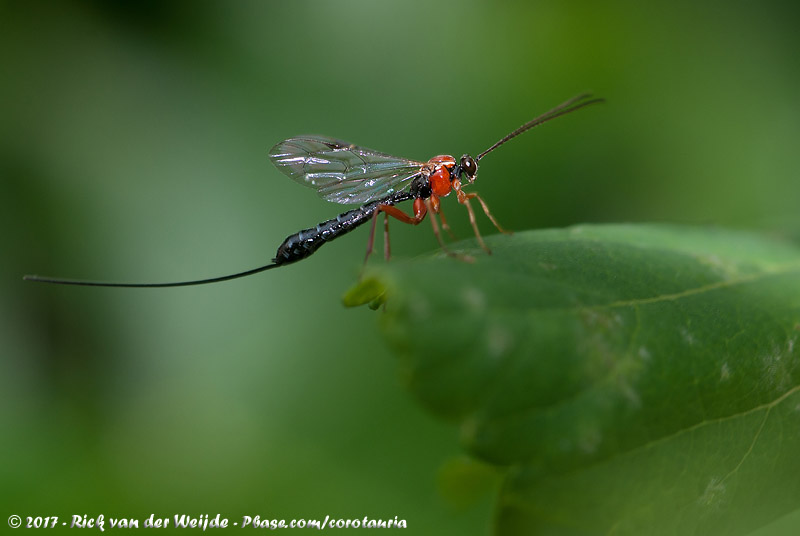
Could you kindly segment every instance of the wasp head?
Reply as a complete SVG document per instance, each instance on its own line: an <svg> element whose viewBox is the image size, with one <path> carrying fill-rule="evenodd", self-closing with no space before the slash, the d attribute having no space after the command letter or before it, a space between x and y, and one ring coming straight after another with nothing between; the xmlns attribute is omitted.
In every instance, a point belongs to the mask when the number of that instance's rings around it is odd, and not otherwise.
<svg viewBox="0 0 800 536"><path fill-rule="evenodd" d="M469 184L470 183L474 182L477 176L478 166L476 161L468 154L464 154L461 158L459 163L458 168L459 175L463 175Z"/></svg>

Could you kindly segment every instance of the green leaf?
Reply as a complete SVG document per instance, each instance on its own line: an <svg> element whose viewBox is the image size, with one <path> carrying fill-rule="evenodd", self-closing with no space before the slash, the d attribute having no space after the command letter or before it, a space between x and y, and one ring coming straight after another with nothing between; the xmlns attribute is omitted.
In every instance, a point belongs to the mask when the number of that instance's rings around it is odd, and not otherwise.
<svg viewBox="0 0 800 536"><path fill-rule="evenodd" d="M383 284L377 279L373 277L366 277L353 287L343 296L342 300L344 307L354 307L369 304L370 308L376 309L384 303L386 290Z"/></svg>
<svg viewBox="0 0 800 536"><path fill-rule="evenodd" d="M433 413L461 422L465 448L477 458L508 469L499 497L495 526L498 534L746 534L800 507L800 364L797 343L800 332L800 250L791 245L742 232L660 225L604 225L519 233L490 239L491 257L471 247L476 263L464 263L442 255L385 265L373 275L388 289L387 311L380 316L384 333L399 356L409 388Z"/></svg>

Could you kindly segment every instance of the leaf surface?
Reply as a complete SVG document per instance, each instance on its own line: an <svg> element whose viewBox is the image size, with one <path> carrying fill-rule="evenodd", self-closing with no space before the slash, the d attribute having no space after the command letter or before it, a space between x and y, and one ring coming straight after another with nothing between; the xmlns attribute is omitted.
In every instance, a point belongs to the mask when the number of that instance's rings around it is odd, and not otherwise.
<svg viewBox="0 0 800 536"><path fill-rule="evenodd" d="M387 289L388 303L381 320L383 331L400 358L409 388L431 412L461 422L465 448L475 457L507 469L494 524L499 534L746 534L800 508L800 363L797 345L800 328L800 252L795 246L744 232L662 225L604 225L527 232L490 238L491 256L470 250L477 262L465 264L442 255L389 264L372 273Z"/></svg>

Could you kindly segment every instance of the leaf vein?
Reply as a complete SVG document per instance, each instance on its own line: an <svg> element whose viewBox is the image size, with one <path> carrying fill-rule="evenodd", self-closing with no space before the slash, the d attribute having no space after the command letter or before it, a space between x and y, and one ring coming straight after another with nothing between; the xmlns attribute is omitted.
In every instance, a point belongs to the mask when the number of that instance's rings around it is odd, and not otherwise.
<svg viewBox="0 0 800 536"><path fill-rule="evenodd" d="M591 308L617 308L634 306L669 301L675 301L683 298L700 294L723 288L733 287L755 281L767 277L778 275L785 275L792 272L800 271L800 267L795 263L790 264L733 279L724 280L674 293L646 298L636 298L628 300L621 300L602 305L588 306Z"/></svg>

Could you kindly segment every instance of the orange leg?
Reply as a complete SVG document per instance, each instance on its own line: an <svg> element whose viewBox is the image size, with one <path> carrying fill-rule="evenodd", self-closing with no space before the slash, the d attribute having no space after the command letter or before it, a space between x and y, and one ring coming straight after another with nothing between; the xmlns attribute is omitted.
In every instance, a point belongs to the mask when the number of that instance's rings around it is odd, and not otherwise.
<svg viewBox="0 0 800 536"><path fill-rule="evenodd" d="M466 198L469 199L476 198L479 202L483 210L486 215L494 225L501 233L508 234L513 234L513 232L505 229L499 225L499 224L490 212L488 206L480 196L477 193L474 192L466 194Z"/></svg>
<svg viewBox="0 0 800 536"><path fill-rule="evenodd" d="M404 223L415 225L419 224L425 217L427 209L421 200L416 200L414 206L414 216L409 216L399 209L391 205L380 205L374 210L364 263L362 269L362 274L369 258L374 249L374 242L377 219L380 213L383 212L385 216L384 229L384 251L387 262L390 256L389 234L388 229L389 223L389 215Z"/></svg>
<svg viewBox="0 0 800 536"><path fill-rule="evenodd" d="M415 225L419 224L424 218L427 211L427 205L419 205L415 200L414 208L415 212L414 216L409 216L401 210L394 206L390 205L379 205L376 210L376 212L382 212L404 223Z"/></svg>
<svg viewBox="0 0 800 536"><path fill-rule="evenodd" d="M390 254L388 226L389 216L407 224L418 225L430 211L432 225L435 236L443 251L448 255L467 262L475 261L471 256L455 253L448 249L442 239L440 229L435 217L439 208L438 198L416 199L414 203L414 216L409 215L392 205L380 205L375 209L365 257L364 266L374 249L374 239L377 220L379 213L383 212L385 216L384 228L385 256L388 261ZM442 216L443 222L442 226L449 231L446 221ZM474 214L470 217L474 220Z"/></svg>
<svg viewBox="0 0 800 536"><path fill-rule="evenodd" d="M390 252L389 229L389 215L386 213L384 213L384 248L385 260L388 262L390 258Z"/></svg>
<svg viewBox="0 0 800 536"><path fill-rule="evenodd" d="M362 266L362 275L368 260L374 248L374 241L376 225L377 220L380 210L376 209L373 214L372 222L369 236L368 240L366 253L363 265Z"/></svg>
<svg viewBox="0 0 800 536"><path fill-rule="evenodd" d="M441 221L441 225L443 229L447 232L451 239L455 240L456 239L440 207L439 206L437 213Z"/></svg>
<svg viewBox="0 0 800 536"><path fill-rule="evenodd" d="M491 251L485 243L482 238L479 231L477 224L475 215L470 203L469 202L469 197L465 195L463 196L459 196L459 202L465 206L468 210L469 220L477 239L480 246L489 254L491 254Z"/></svg>
<svg viewBox="0 0 800 536"><path fill-rule="evenodd" d="M447 255L461 260L467 262L473 262L474 258L470 256L456 253L453 252L446 247L442 239L438 224L435 216L434 205L430 198L425 200L425 205L428 211L432 213L430 218L435 236L442 249Z"/></svg>
<svg viewBox="0 0 800 536"><path fill-rule="evenodd" d="M487 216L499 231L505 234L511 234L510 232L502 228L490 212L487 205L477 193L467 193L460 189L460 185L455 187L459 203L463 204L467 208L471 225L475 233L477 239L482 248L488 253L491 254L490 250L486 245L482 238L478 229L474 212L469 201L470 199L477 198L483 210Z"/></svg>
<svg viewBox="0 0 800 536"><path fill-rule="evenodd" d="M472 225L472 230L475 231L475 236L478 240L478 244L482 247L484 251L490 255L492 254L492 250L486 244L483 240L481 233L478 229L478 223L475 219L475 212L469 202L469 197L464 198L463 205L467 207L467 211L469 214L469 224Z"/></svg>

